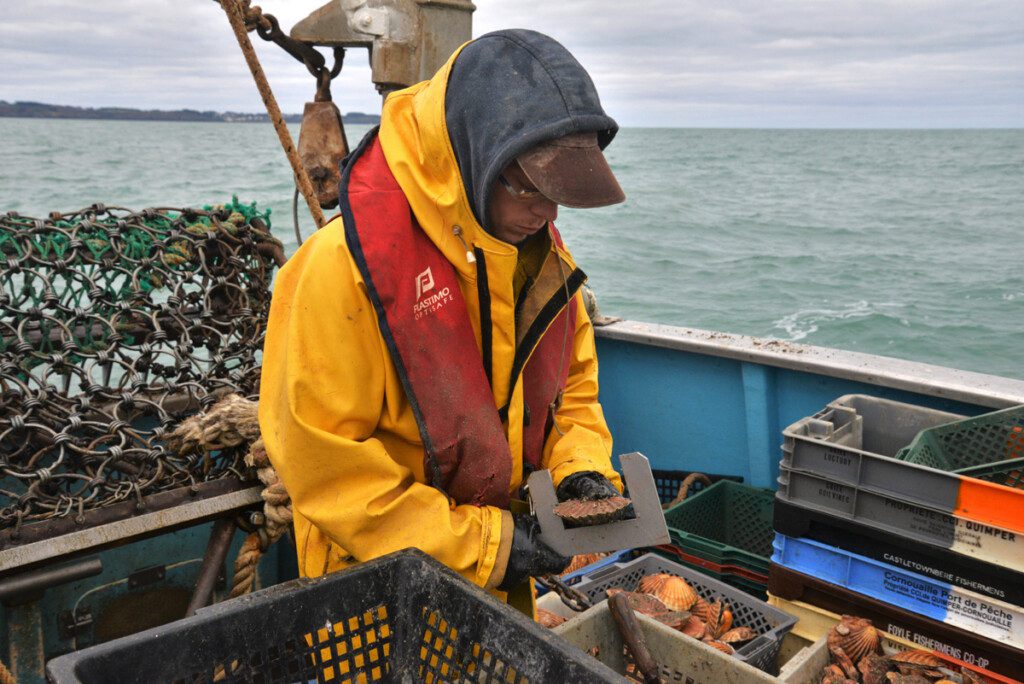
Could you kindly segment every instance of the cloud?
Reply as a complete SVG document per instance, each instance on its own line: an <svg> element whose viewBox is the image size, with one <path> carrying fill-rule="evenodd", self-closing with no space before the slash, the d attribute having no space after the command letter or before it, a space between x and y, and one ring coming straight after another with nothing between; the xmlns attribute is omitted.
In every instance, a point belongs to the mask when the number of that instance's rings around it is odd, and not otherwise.
<svg viewBox="0 0 1024 684"><path fill-rule="evenodd" d="M777 0L768 4L760 0L646 0L626 4L618 0L475 0L474 34L514 26L538 29L563 42L590 71L609 111L625 125L1024 126L1024 13L1018 0L994 0L965 3L958 0ZM89 4L63 0L13 4L0 28L0 99L31 99L68 104L259 111L262 105L219 4L208 0L95 0ZM313 79L296 60L254 36L257 50L283 110L296 113L314 92ZM371 85L366 50L349 50L346 67L332 89L342 110L376 110L381 102ZM320 2L269 0L258 4L288 27L319 6Z"/></svg>

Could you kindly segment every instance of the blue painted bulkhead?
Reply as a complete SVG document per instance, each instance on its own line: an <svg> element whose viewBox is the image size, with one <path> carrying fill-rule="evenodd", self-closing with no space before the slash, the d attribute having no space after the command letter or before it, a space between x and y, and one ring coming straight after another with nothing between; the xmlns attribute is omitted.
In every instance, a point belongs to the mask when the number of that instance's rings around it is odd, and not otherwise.
<svg viewBox="0 0 1024 684"><path fill-rule="evenodd" d="M734 475L755 486L775 488L783 429L799 419L815 414L831 401L845 394L862 393L972 416L991 409L979 405L847 379L735 359L598 336L600 400L614 439L615 454L639 451L651 459L652 468Z"/></svg>

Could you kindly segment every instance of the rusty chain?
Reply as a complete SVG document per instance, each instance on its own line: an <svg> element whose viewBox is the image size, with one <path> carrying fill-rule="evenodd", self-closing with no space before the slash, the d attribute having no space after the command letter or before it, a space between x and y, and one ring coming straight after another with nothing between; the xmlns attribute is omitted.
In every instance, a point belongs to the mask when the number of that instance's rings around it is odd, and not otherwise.
<svg viewBox="0 0 1024 684"><path fill-rule="evenodd" d="M541 585L558 595L564 605L576 612L581 612L590 608L593 604L590 598L575 588L566 584L557 575L550 574L535 578Z"/></svg>
<svg viewBox="0 0 1024 684"><path fill-rule="evenodd" d="M283 32L277 19L272 15L264 13L260 7L251 5L251 0L241 0L240 4L243 14L247 30L256 32L263 40L274 43L304 65L317 82L316 101L331 101L330 82L339 75L343 65L346 50L341 46L333 48L333 66L328 69L326 65L326 58L310 44L292 38Z"/></svg>
<svg viewBox="0 0 1024 684"><path fill-rule="evenodd" d="M279 242L270 235L266 215L235 201L230 206L202 209L149 209L138 212L99 205L42 219L0 213L0 258L4 262L0 299L0 529L18 528L25 523L65 517L81 522L86 511L125 501L142 501L148 494L227 477L244 477L243 450L227 449L213 456L170 454L162 440L183 418L209 406L227 392L256 397L272 272L285 259Z"/></svg>

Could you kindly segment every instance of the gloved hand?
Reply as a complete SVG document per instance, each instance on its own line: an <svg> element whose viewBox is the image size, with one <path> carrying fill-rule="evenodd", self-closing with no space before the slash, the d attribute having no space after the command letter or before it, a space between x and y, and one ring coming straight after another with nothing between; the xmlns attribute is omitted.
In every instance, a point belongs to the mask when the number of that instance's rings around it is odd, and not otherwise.
<svg viewBox="0 0 1024 684"><path fill-rule="evenodd" d="M560 502L572 499L592 500L608 498L622 495L619 491L606 477L595 471L585 471L571 474L562 480L557 489L556 494Z"/></svg>
<svg viewBox="0 0 1024 684"><path fill-rule="evenodd" d="M561 481L556 491L557 499L562 502L572 499L593 500L622 496L618 489L605 477L596 471L584 471L571 474ZM619 515L618 519L632 519L636 517L633 505L629 504Z"/></svg>
<svg viewBox="0 0 1024 684"><path fill-rule="evenodd" d="M514 528L512 543L508 562L502 582L498 586L499 590L507 592L529 577L534 577L551 573L560 573L571 563L571 557L561 555L540 539L540 526L532 516L521 514L513 514Z"/></svg>

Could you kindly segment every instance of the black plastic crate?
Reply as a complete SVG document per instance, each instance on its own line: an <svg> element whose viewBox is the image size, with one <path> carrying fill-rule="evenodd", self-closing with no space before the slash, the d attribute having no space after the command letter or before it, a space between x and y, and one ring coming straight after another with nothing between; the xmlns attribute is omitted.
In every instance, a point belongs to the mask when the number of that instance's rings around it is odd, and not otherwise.
<svg viewBox="0 0 1024 684"><path fill-rule="evenodd" d="M323 578L297 580L199 611L196 616L56 658L47 664L47 680L56 684L71 682L97 683L218 682L276 683L281 682L437 682L460 681L514 683L560 681L622 681L615 672L418 551L408 549Z"/></svg>

